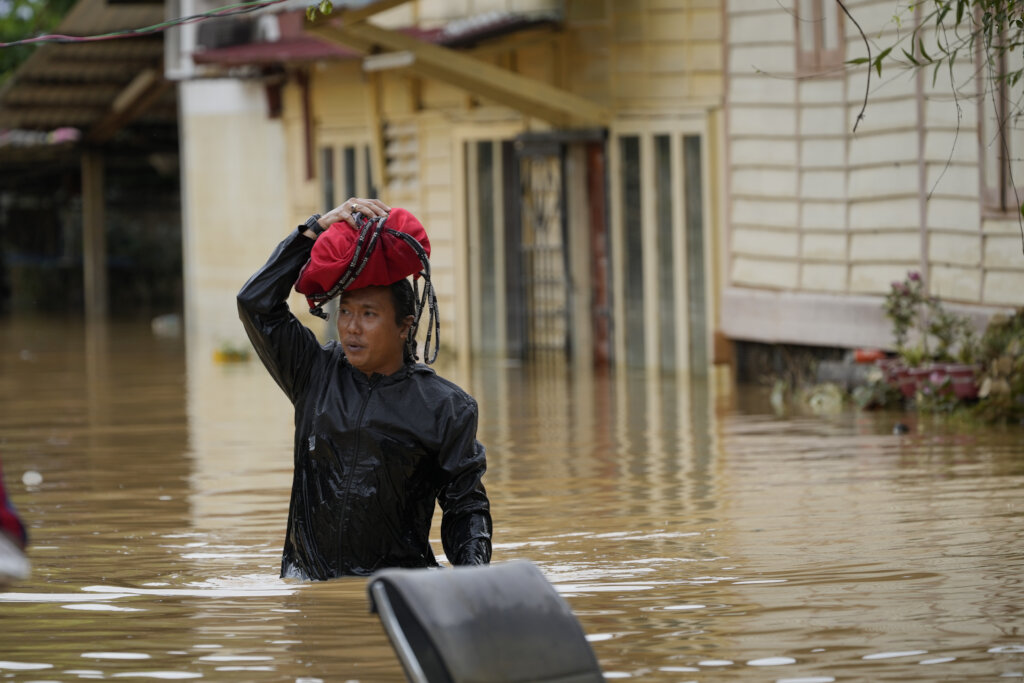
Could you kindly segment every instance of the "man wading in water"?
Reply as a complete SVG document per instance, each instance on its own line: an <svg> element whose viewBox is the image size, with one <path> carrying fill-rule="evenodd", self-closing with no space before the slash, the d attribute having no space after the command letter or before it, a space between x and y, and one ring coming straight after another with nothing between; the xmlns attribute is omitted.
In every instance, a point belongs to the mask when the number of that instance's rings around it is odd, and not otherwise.
<svg viewBox="0 0 1024 683"><path fill-rule="evenodd" d="M380 234L395 235L403 225L423 229L412 215L398 208L393 212L378 200L353 198L321 217L315 215L285 239L237 295L240 317L256 352L295 408L294 473L281 572L281 577L319 580L348 575L368 575L384 567L429 567L438 565L428 541L435 498L443 510L441 537L447 560L456 565L488 564L491 553L491 522L488 499L481 480L486 467L484 447L476 440L477 406L472 397L416 360L414 335L426 298L418 302L405 273L386 285L347 287L340 295L337 325L339 341L321 346L310 331L290 312L287 301L292 285L318 267L310 257L320 233L324 248L366 227L366 218L386 221ZM398 251L382 242L363 253L365 272L395 272L389 259Z"/></svg>

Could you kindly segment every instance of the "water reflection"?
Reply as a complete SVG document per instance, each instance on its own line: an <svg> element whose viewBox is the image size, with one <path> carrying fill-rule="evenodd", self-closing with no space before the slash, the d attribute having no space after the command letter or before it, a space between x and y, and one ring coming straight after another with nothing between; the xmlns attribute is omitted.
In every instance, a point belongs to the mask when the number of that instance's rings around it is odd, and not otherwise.
<svg viewBox="0 0 1024 683"><path fill-rule="evenodd" d="M577 613L609 678L706 681L745 678L782 681L988 679L1024 673L1024 640L1018 607L1024 602L1020 488L1024 480L1020 430L956 430L926 420L912 422L910 435L892 435L893 416L843 412L826 418L772 416L764 397L747 388L733 393L723 382L627 373L585 373L554 363L528 365L484 362L439 368L477 396L481 407L480 437L490 449L488 478L496 525L496 561L524 558L536 562ZM0 595L0 675L17 680L148 679L391 681L403 676L376 618L368 613L364 579L304 584L277 579L291 470L291 411L287 402L257 362L218 365L209 346L154 339L145 326L121 325L92 329L71 322L7 322L0 325L0 447L12 496L31 526L34 576Z"/></svg>

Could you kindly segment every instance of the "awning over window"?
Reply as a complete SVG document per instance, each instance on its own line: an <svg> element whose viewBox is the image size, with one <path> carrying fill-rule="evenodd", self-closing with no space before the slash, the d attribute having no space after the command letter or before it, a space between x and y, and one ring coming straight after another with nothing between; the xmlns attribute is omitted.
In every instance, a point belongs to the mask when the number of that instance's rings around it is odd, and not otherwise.
<svg viewBox="0 0 1024 683"><path fill-rule="evenodd" d="M320 38L308 31L304 10L282 12L276 15L278 33L275 40L255 40L211 48L199 47L191 56L197 64L231 67L250 65L257 66L272 64L352 59L361 58L363 54L359 50ZM554 30L559 24L560 16L551 12L518 12L496 11L481 14L450 22L442 28L426 29L411 27L398 29L399 33L424 42L455 48L466 48L507 35L530 29L546 28ZM243 18L239 22L252 22L253 18Z"/></svg>
<svg viewBox="0 0 1024 683"><path fill-rule="evenodd" d="M434 79L465 90L472 95L487 98L560 127L598 126L607 124L608 113L605 107L554 85L529 78L474 57L465 50L502 37L528 31L557 31L561 25L561 15L551 12L492 12L453 21L438 29L385 29L352 12L337 9L334 14L321 19L312 26L305 20L304 11L277 14L279 31L274 40L258 40L193 52L193 60L198 64L228 69L247 66L255 68L306 62L355 59L373 55L363 65L368 69L403 69L414 75Z"/></svg>

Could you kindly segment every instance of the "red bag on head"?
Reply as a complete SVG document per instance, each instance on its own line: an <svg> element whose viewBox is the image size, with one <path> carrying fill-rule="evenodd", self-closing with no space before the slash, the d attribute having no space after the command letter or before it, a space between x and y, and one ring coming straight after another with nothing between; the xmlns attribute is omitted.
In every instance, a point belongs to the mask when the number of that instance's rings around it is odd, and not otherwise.
<svg viewBox="0 0 1024 683"><path fill-rule="evenodd" d="M332 292L353 264L354 258L358 263L358 273L352 281L342 287L345 291L370 286L386 286L412 275L418 275L424 266L420 253L409 241L396 233L404 233L418 242L427 257L430 253L430 245L424 227L416 217L405 209L397 208L391 210L380 230L375 232L374 221L364 218L360 223L361 231L344 222L334 223L315 241L309 261L303 269L295 285L297 291L306 295L312 310L342 290Z"/></svg>
<svg viewBox="0 0 1024 683"><path fill-rule="evenodd" d="M386 217L368 218L355 213L357 229L345 222L333 223L314 243L309 260L300 273L294 289L305 295L312 314L327 319L322 305L342 292L369 286L387 286L410 276L423 276L424 282L422 297L414 286L416 312L409 339L414 339L423 311L429 312L426 340L423 345L424 361L429 364L436 360L440 341L440 328L436 295L431 282L429 257L430 245L424 227L416 217L404 209L395 208Z"/></svg>

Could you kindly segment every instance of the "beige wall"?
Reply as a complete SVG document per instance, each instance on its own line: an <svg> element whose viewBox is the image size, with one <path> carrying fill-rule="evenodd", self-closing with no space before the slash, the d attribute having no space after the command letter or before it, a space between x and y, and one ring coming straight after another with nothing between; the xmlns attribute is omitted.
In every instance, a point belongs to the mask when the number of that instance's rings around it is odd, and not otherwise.
<svg viewBox="0 0 1024 683"><path fill-rule="evenodd" d="M180 83L181 102L182 178L186 319L190 345L205 356L222 347L249 347L236 312L235 295L251 274L264 263L276 245L313 212L322 212L316 178L307 179L301 90L294 82L286 86L284 114L280 119L269 119L263 85L256 82L231 79L215 79ZM326 335L325 323L310 314L304 298L293 291L291 302L293 311L323 339Z"/></svg>
<svg viewBox="0 0 1024 683"><path fill-rule="evenodd" d="M182 175L186 325L191 338L209 352L225 344L240 345L247 343L236 313L235 294L288 231L290 220L285 138L280 122L267 119L262 86L226 78L222 80L184 82L179 85L181 104Z"/></svg>
<svg viewBox="0 0 1024 683"><path fill-rule="evenodd" d="M579 94L612 106L617 116L639 114L672 116L682 110L719 106L723 92L722 13L720 0L637 0L633 2L571 0L566 3L568 30L564 70L566 86Z"/></svg>
<svg viewBox="0 0 1024 683"><path fill-rule="evenodd" d="M442 327L442 353L456 353L466 344L466 310L465 288L464 217L462 212L465 202L460 181L462 145L468 131L476 131L475 137L506 139L528 128L529 123L512 110L475 104L460 90L434 82L420 82L403 75L385 74L370 76L363 73L358 61L326 65L314 71L311 83L318 145L337 131L363 132L368 143L373 145L374 106L378 107L387 172L386 183L379 196L389 205L409 209L422 221L430 238L432 279L437 293ZM300 206L309 202L297 201L292 211L301 215ZM320 195L314 188L313 199ZM418 335L422 343L425 332Z"/></svg>
<svg viewBox="0 0 1024 683"><path fill-rule="evenodd" d="M866 114L852 133L865 96L867 67L844 67L812 77L798 77L796 70L797 20L793 2L730 0L726 7L727 65L728 254L725 266L729 282L722 305L725 331L736 338L800 342L808 339L802 332L824 315L833 331L816 331L813 342L840 346L890 343L888 324L880 312L881 296L910 270L923 271L931 292L947 301L986 307L1018 303L1024 287L1024 264L1015 221L984 219L979 196L977 105L973 99L957 109L946 77L932 85L930 72L916 76L893 67L872 79ZM850 9L877 46L896 39L891 1L859 2ZM847 20L845 26L845 60L867 54L854 25ZM1005 256L1016 232L1016 259Z"/></svg>

